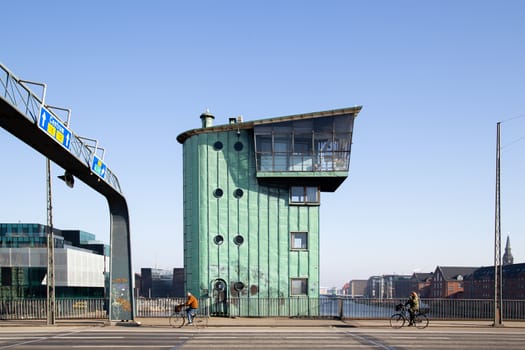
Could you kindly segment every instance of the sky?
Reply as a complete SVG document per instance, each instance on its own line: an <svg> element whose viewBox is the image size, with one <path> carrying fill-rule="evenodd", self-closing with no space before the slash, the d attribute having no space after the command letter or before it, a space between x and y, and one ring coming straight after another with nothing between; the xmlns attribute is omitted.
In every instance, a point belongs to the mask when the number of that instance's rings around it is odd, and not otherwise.
<svg viewBox="0 0 525 350"><path fill-rule="evenodd" d="M101 1L7 1L2 2L2 37L0 61L19 78L47 83L46 103L72 109L70 127L76 135L96 139L105 150L105 163L117 176L128 204L131 219L132 261L135 273L143 267L171 268L183 266L182 149L175 136L201 126L200 114L208 108L215 117L214 125L227 124L229 117L242 115L245 121L356 106L364 106L355 123L349 177L335 192L321 194L321 239L320 270L321 286L340 287L348 281L376 275L435 271L436 266L489 266L494 264L496 145L497 122L501 122L501 224L502 244L509 235L515 263L525 262L525 185L525 92L523 85L525 74L525 2L509 0L415 1L404 0L322 1ZM0 222L46 223L45 157L0 128L1 183ZM109 243L109 214L106 199L78 180L72 190L56 179L53 183L53 226L62 229L78 229L95 234L99 240ZM64 171L53 164L54 179Z"/></svg>

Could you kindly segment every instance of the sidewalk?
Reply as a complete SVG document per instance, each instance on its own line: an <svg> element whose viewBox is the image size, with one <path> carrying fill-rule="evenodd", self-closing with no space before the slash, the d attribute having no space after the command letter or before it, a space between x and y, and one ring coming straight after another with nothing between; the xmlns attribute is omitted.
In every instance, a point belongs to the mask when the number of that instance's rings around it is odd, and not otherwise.
<svg viewBox="0 0 525 350"><path fill-rule="evenodd" d="M359 320L351 319L347 320L327 319L285 318L259 318L239 317L235 318L221 317L211 317L208 321L208 328L219 327L233 327L235 328L244 327L315 327L382 328L389 329L390 325L388 320ZM102 319L94 320L86 319L64 320L57 320L55 327L88 327L129 326L152 327L157 328L170 327L168 318L138 318L133 322L118 322L112 326L108 320ZM429 328L492 328L492 321L454 321L430 320ZM47 325L46 320L0 320L0 329L7 327L42 327ZM503 321L503 328L521 328L525 329L525 321Z"/></svg>
<svg viewBox="0 0 525 350"><path fill-rule="evenodd" d="M208 327L337 327L345 327L345 322L339 320L327 319L321 319L283 318L278 317L274 318L240 317L233 318L227 317L210 317L208 321ZM156 319L152 318L137 318L136 321L140 322L141 326L147 327L164 326L169 326L167 318L160 318Z"/></svg>
<svg viewBox="0 0 525 350"><path fill-rule="evenodd" d="M284 318L275 318L271 317L267 318L245 317L227 318L229 317L211 317L208 322L208 327L338 327L361 328L390 328L389 320L360 320L350 319L346 320L328 319ZM430 320L429 327L447 327L480 328L492 328L492 321L438 321ZM142 327L160 327L164 326L169 327L167 318L137 318L136 320ZM502 324L507 328L525 328L525 321L506 321Z"/></svg>

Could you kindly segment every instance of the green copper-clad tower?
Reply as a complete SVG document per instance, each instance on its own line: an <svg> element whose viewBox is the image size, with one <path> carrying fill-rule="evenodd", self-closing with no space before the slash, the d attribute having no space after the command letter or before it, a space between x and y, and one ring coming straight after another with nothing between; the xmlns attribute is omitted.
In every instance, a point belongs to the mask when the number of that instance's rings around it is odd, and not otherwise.
<svg viewBox="0 0 525 350"><path fill-rule="evenodd" d="M295 297L309 299L319 297L319 239L321 192L334 192L348 175L354 120L362 107L348 108L251 121L243 121L241 117L230 119L228 124L213 126L214 116L206 112L201 115L202 128L186 131L176 138L183 145L184 249L185 288L198 296L210 296L212 313L254 316L282 312L266 310L261 301L281 297L283 308L287 306L285 301ZM232 298L245 300L242 304L229 302Z"/></svg>

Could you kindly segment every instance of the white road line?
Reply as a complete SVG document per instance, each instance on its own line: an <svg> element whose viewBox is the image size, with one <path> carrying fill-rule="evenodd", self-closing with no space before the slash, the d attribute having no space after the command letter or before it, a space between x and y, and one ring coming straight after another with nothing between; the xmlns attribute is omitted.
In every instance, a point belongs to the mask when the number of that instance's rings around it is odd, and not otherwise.
<svg viewBox="0 0 525 350"><path fill-rule="evenodd" d="M388 339L403 340L411 340L415 338L412 336L393 336ZM450 337L433 337L425 336L425 340L448 340L453 339Z"/></svg>
<svg viewBox="0 0 525 350"><path fill-rule="evenodd" d="M126 337L122 336L60 336L54 338L67 339L123 339Z"/></svg>
<svg viewBox="0 0 525 350"><path fill-rule="evenodd" d="M173 345L79 345L75 345L71 347L74 348L173 348Z"/></svg>
<svg viewBox="0 0 525 350"><path fill-rule="evenodd" d="M8 349L32 343L40 342L41 341L54 338L58 338L62 336L66 336L77 333L83 331L81 330L77 330L75 331L63 334L59 334L51 336L35 337L34 336L32 340L28 340L5 346L0 346L0 349ZM27 337L23 338L27 340Z"/></svg>

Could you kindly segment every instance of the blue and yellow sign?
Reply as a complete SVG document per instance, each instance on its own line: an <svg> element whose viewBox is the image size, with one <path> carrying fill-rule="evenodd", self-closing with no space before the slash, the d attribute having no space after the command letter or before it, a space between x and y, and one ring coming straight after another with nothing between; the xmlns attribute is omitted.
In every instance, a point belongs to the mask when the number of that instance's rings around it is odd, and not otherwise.
<svg viewBox="0 0 525 350"><path fill-rule="evenodd" d="M42 105L40 112L40 116L38 126L45 132L61 145L70 151L71 138L72 132L67 129L63 123L52 114L44 107Z"/></svg>
<svg viewBox="0 0 525 350"><path fill-rule="evenodd" d="M104 180L105 178L107 168L104 162L99 158L95 155L94 154L91 166L91 170Z"/></svg>

